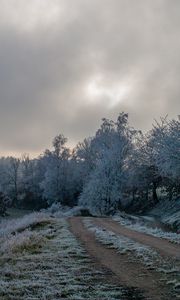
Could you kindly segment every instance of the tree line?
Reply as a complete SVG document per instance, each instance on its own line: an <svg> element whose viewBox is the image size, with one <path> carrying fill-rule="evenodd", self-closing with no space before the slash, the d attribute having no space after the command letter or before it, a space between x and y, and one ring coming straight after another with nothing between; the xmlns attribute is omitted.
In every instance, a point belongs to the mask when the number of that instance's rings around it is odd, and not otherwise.
<svg viewBox="0 0 180 300"><path fill-rule="evenodd" d="M151 130L145 134L140 131L133 128L129 125L128 117L128 113L120 113L116 121L111 120L104 118L100 127L93 136L85 139L81 142L72 150L67 147L67 139L61 134L57 135L53 140L51 150L46 150L37 159L30 159L29 156L24 154L21 158L9 157L4 157L0 158L0 213L4 214L7 206L31 209L36 209L45 208L55 203L72 207L78 204L88 208L94 213L107 214L119 209L131 211L141 211L153 206L162 199L167 198L170 200L175 199L179 196L180 188L180 118L174 119L162 118L154 123Z"/></svg>

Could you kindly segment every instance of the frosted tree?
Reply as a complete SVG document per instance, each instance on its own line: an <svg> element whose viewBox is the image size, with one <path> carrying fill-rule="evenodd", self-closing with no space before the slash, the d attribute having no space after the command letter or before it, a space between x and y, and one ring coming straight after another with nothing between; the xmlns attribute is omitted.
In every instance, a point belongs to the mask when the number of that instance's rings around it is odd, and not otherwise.
<svg viewBox="0 0 180 300"><path fill-rule="evenodd" d="M7 164L5 168L4 169L4 174L6 179L6 183L8 192L8 195L11 195L12 201L12 205L14 205L16 206L19 200L20 182L20 160L19 158L15 158L11 157L7 159Z"/></svg>
<svg viewBox="0 0 180 300"><path fill-rule="evenodd" d="M153 150L154 148L153 155L157 166L162 176L172 177L175 181L180 179L180 121L178 120L172 120L168 121L167 118L161 118L161 123L156 122L156 123L153 127L150 140L153 145Z"/></svg>
<svg viewBox="0 0 180 300"><path fill-rule="evenodd" d="M176 119L168 120L167 117L161 119L160 123L156 121L155 125L154 125L149 138L149 145L153 148L152 155L159 173L163 179L167 186L169 191L169 198L171 199L173 194L173 190L177 190L179 193L180 187L179 183L180 181L180 123L179 119L175 120Z"/></svg>
<svg viewBox="0 0 180 300"><path fill-rule="evenodd" d="M53 203L54 202L60 202L65 205L66 200L67 184L66 186L67 176L68 160L70 155L68 150L65 146L67 140L64 136L60 134L60 135L56 136L53 141L53 151L47 150L45 152L43 160L45 164L45 176L44 180L41 185L41 186L43 190L43 196L47 199L49 204Z"/></svg>
<svg viewBox="0 0 180 300"><path fill-rule="evenodd" d="M63 204L72 206L76 204L78 198L80 204L89 207L93 212L97 212L101 214L107 214L118 208L143 209L147 207L155 205L159 200L162 194L166 193L170 198L179 196L180 188L180 119L174 119L170 120L161 117L160 122L156 122L148 133L143 135L142 133L129 126L127 113L120 113L116 122L105 118L104 118L99 129L98 129L93 137L87 138L72 151L69 150L66 146L67 139L61 134L55 137L53 141L53 149L45 151L39 158L31 160L28 155L24 155L21 159L10 157L4 158L0 158L0 190L3 200L4 195L12 199L13 206L30 207L35 208L46 207L47 203L59 202Z"/></svg>
<svg viewBox="0 0 180 300"><path fill-rule="evenodd" d="M73 156L76 161L78 164L78 170L80 173L82 178L82 182L85 183L88 179L88 177L95 167L96 166L96 162L97 156L95 148L93 146L93 138L87 138L82 142L78 143L78 144L74 150Z"/></svg>
<svg viewBox="0 0 180 300"><path fill-rule="evenodd" d="M127 172L128 174L126 183L126 187L127 193L129 200L129 208L136 210L144 207L148 206L151 201L150 192L153 188L153 183L155 180L157 175L153 174L151 170L152 162L146 147L147 140L145 136L140 132L138 133L132 147L130 155L128 156L127 165Z"/></svg>
<svg viewBox="0 0 180 300"><path fill-rule="evenodd" d="M67 177L67 181L66 181L68 196L67 194L68 201L68 205L71 206L77 205L78 201L78 198L82 190L83 185L85 178L85 170L82 166L82 162L74 156L74 153L72 153L71 157L68 161Z"/></svg>
<svg viewBox="0 0 180 300"><path fill-rule="evenodd" d="M110 120L104 119L99 130L97 131L95 136L91 142L96 156L95 166L89 177L89 179L84 188L79 200L79 204L87 206L93 211L97 211L100 213L108 213L121 205L122 198L127 174L126 169L126 161L132 147L132 141L135 131L128 127L128 115L123 113L119 115L117 122L114 122Z"/></svg>
<svg viewBox="0 0 180 300"><path fill-rule="evenodd" d="M25 154L22 156L20 170L21 171L20 190L21 205L26 208L39 208L42 203L41 195L39 185L40 184L40 180L44 180L42 179L43 178L38 176L39 172L40 161L40 157L39 160L35 159L31 159L30 160L29 155ZM43 175L44 177L44 173L43 171Z"/></svg>
<svg viewBox="0 0 180 300"><path fill-rule="evenodd" d="M96 168L91 174L87 183L86 183L79 201L80 205L83 205L89 208L93 213L97 212L101 214L106 214L113 210L117 209L121 201L122 195L122 189L124 178L123 168L118 161L117 157L115 157L116 153L111 152L111 153L105 155L102 159L98 161ZM114 156L111 155L114 154Z"/></svg>
<svg viewBox="0 0 180 300"><path fill-rule="evenodd" d="M7 168L9 161L9 159L3 157L1 158L0 159L0 191L4 193L6 193L8 188L9 182L7 174Z"/></svg>

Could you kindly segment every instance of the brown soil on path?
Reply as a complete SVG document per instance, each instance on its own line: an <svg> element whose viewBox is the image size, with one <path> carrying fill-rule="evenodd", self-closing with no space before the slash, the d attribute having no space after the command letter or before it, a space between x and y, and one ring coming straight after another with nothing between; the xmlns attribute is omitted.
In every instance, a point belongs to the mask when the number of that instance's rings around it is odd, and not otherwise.
<svg viewBox="0 0 180 300"><path fill-rule="evenodd" d="M180 259L180 245L174 244L164 239L159 238L154 236L132 230L125 227L116 222L111 219L107 218L93 218L93 223L115 233L115 234L122 235L135 241L153 248L163 256L168 256L172 258L179 259Z"/></svg>
<svg viewBox="0 0 180 300"><path fill-rule="evenodd" d="M81 217L73 217L69 219L70 227L72 232L82 243L84 247L97 264L98 266L100 265L108 269L114 273L120 285L124 284L131 287L135 287L144 291L145 299L162 300L170 300L172 299L167 290L165 286L161 283L159 274L152 270L147 270L144 266L139 263L129 261L127 255L123 255L118 253L114 249L110 249L98 242L95 237L94 234L86 229L82 222L83 218ZM100 221L96 218L96 222ZM95 219L92 220L95 221Z"/></svg>

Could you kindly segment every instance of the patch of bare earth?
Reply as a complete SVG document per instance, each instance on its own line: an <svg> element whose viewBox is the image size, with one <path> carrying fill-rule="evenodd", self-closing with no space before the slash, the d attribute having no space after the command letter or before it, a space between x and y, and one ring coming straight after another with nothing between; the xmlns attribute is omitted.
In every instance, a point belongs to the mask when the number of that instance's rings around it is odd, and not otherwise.
<svg viewBox="0 0 180 300"><path fill-rule="evenodd" d="M83 224L83 217L71 217L69 221L71 228L72 233L82 242L83 246L97 264L97 267L102 266L109 270L114 274L113 279L116 283L119 282L119 285L125 284L124 285L136 288L143 290L144 295L145 299L168 300L173 300L176 298L173 298L169 288L163 284L162 279L160 274L154 270L147 269L144 265L140 263L135 261L131 261L128 254L123 254L117 253L116 249L111 249L97 241L95 236L93 232L88 231ZM120 229L118 224L108 219L92 218L93 223L99 226L103 226L107 229L112 231L118 234L122 234L126 237L135 239L139 242L143 242L147 245L152 245L154 238L141 234L137 233L137 238L135 238L136 232L127 229L121 226ZM177 255L176 246L172 245L172 249L168 247L168 256L171 251ZM162 253L165 254L163 249L164 245L164 241L162 241ZM161 240L157 244L161 249ZM128 299L137 299L132 297ZM165 241L167 244L169 243Z"/></svg>

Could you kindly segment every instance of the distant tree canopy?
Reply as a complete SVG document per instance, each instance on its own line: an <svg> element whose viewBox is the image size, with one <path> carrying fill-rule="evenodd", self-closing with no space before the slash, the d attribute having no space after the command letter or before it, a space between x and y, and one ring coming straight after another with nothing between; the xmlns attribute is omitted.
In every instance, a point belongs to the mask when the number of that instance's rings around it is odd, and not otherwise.
<svg viewBox="0 0 180 300"><path fill-rule="evenodd" d="M0 158L0 214L4 214L11 201L11 206L34 209L39 209L55 203L61 203L62 205L73 206L79 204L88 208L94 213L107 214L118 209L139 210L156 204L161 198L166 197L170 199L178 197L180 192L180 120L161 118L159 122L155 122L151 130L146 135L130 126L128 120L128 114L124 113L120 113L116 121L109 120L104 118L99 129L98 129L93 137L87 138L82 142L80 142L72 151L66 147L67 139L61 134L57 135L53 140L52 145L52 150L45 150L43 154L36 159L30 159L28 155L24 155L20 158L6 157Z"/></svg>

